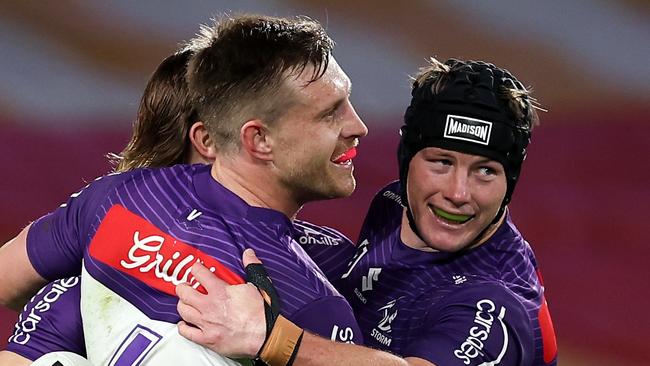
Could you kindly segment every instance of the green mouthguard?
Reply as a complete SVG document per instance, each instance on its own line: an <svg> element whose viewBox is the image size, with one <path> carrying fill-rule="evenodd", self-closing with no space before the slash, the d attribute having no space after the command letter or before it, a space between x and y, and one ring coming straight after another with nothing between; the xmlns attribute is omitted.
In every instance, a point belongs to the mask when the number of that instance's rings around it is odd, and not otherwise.
<svg viewBox="0 0 650 366"><path fill-rule="evenodd" d="M447 220L461 223L467 221L473 216L469 215L462 215L452 214L437 208L433 208L435 214Z"/></svg>

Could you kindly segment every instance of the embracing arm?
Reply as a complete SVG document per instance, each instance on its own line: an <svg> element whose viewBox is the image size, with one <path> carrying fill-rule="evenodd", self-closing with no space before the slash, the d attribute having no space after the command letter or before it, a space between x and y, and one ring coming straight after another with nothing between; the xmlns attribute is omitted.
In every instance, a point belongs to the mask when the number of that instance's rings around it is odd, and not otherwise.
<svg viewBox="0 0 650 366"><path fill-rule="evenodd" d="M192 273L207 291L205 295L185 284L179 285L176 290L179 297L178 310L183 319L178 326L181 335L222 355L239 358L253 358L258 354L274 354L269 358L287 360L296 347L295 336L290 333L297 328L293 323L283 318L280 328L274 327L269 336L265 328L264 301L255 288L249 284L230 286L215 276L199 263L192 266ZM372 366L436 366L426 360L414 357L404 359L390 353L352 344L335 342L310 333L304 332L293 361L276 363L270 361L269 366L285 366L291 364L295 366L365 365ZM244 251L243 261L245 266L252 263L260 263L251 250ZM286 356L275 357L282 354Z"/></svg>
<svg viewBox="0 0 650 366"><path fill-rule="evenodd" d="M0 351L0 366L24 366L31 365L32 361L24 357L13 352L8 351Z"/></svg>
<svg viewBox="0 0 650 366"><path fill-rule="evenodd" d="M405 358L401 358L390 353L352 344L334 342L312 334L305 333L294 362L294 366L358 365L359 366L367 365L378 366L436 366L425 360L413 357Z"/></svg>
<svg viewBox="0 0 650 366"><path fill-rule="evenodd" d="M5 243L0 249L0 305L6 306L15 310L20 310L22 307L36 291L44 285L47 281L39 275L32 265L28 257L26 246L27 236L30 226L27 226L14 238Z"/></svg>

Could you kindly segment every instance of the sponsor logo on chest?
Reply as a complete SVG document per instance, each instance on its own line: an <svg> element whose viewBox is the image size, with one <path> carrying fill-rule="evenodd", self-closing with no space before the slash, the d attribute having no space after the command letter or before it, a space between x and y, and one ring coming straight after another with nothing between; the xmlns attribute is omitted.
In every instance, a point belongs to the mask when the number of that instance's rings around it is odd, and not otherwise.
<svg viewBox="0 0 650 366"><path fill-rule="evenodd" d="M392 342L392 338L388 334L392 333L392 323L398 315L398 311L395 306L399 299L395 299L390 301L377 310L382 314L382 318L379 322L376 327L372 329L371 333L371 337L381 344L386 347L390 347Z"/></svg>
<svg viewBox="0 0 650 366"><path fill-rule="evenodd" d="M191 268L194 263L199 262L205 265L212 272L225 281L232 284L239 284L244 283L243 279L216 259L206 254L198 249L171 236L141 217L129 211L121 205L113 205L105 216L91 241L89 248L89 253L92 258L145 283L151 287L170 295L175 295L175 286L181 283L187 283L200 291L205 292L205 290L191 273Z"/></svg>
<svg viewBox="0 0 650 366"><path fill-rule="evenodd" d="M340 245L341 239L329 236L325 234L310 228L304 227L304 235L299 236L299 243L302 245L318 245L335 246Z"/></svg>
<svg viewBox="0 0 650 366"><path fill-rule="evenodd" d="M361 290L357 287L354 288L354 292L355 294L363 304L367 304L367 300L362 292L372 291L374 283L379 280L379 276L383 268L370 267L367 275L362 276L361 282Z"/></svg>

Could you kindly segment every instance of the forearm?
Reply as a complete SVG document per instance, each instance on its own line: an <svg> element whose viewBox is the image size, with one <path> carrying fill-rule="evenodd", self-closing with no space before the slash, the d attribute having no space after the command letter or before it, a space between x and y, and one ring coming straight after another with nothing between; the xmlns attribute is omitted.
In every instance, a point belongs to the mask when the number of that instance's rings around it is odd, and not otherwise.
<svg viewBox="0 0 650 366"><path fill-rule="evenodd" d="M0 249L0 305L8 307L14 310L20 310L22 307L37 290L46 284L46 280L41 277L32 266L27 254L26 244L27 234L29 226L21 231L17 236L3 245Z"/></svg>
<svg viewBox="0 0 650 366"><path fill-rule="evenodd" d="M32 361L24 357L12 352L8 351L0 351L0 366L24 366L31 365Z"/></svg>
<svg viewBox="0 0 650 366"><path fill-rule="evenodd" d="M361 366L365 365L380 366L406 366L411 364L408 361L392 354L366 347L351 344L334 342L330 340L305 332L293 366L314 366L345 365L354 365Z"/></svg>

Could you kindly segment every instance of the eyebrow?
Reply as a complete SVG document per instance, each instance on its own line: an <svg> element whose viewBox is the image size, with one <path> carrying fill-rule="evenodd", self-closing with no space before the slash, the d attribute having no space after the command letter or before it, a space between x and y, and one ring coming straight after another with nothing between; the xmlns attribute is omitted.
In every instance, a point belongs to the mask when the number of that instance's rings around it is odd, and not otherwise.
<svg viewBox="0 0 650 366"><path fill-rule="evenodd" d="M341 98L337 100L332 104L325 109L317 114L317 116L319 119L324 117L341 107L341 105L345 102L345 98Z"/></svg>
<svg viewBox="0 0 650 366"><path fill-rule="evenodd" d="M341 106L345 101L345 100L350 98L352 90L352 85L351 81L347 78L345 85L346 83L346 93L345 97L339 99L322 111L317 114L317 118L320 119L324 118L327 115L341 107Z"/></svg>
<svg viewBox="0 0 650 366"><path fill-rule="evenodd" d="M493 159L487 158L483 158L481 159L476 161L474 164L478 164L493 163L499 163L499 162Z"/></svg>

